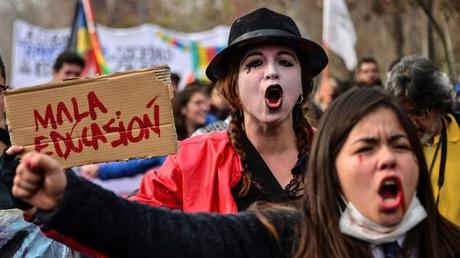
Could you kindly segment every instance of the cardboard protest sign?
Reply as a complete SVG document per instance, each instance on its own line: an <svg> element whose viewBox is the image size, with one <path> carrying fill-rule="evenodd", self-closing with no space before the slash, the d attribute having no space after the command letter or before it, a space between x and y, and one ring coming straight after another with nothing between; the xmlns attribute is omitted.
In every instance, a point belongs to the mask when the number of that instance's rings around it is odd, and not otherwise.
<svg viewBox="0 0 460 258"><path fill-rule="evenodd" d="M65 167L70 167L78 165L135 158L141 158L175 153L177 149L177 142L171 104L170 71L167 65L151 69L76 80L66 81L62 83L51 83L28 88L23 88L6 92L5 97L5 102L9 129L13 144L25 146L26 150L33 150L47 154L55 158Z"/></svg>

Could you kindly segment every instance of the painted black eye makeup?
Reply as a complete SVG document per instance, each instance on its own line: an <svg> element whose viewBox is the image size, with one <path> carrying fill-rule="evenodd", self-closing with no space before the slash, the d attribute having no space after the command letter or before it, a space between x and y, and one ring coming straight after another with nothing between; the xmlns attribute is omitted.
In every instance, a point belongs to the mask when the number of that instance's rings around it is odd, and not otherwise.
<svg viewBox="0 0 460 258"><path fill-rule="evenodd" d="M246 72L250 72L251 69L259 67L262 63L260 60L252 60L248 62L244 65L244 69L248 71Z"/></svg>
<svg viewBox="0 0 460 258"><path fill-rule="evenodd" d="M294 64L289 60L285 59L281 59L279 62L280 65L287 67L292 67Z"/></svg>

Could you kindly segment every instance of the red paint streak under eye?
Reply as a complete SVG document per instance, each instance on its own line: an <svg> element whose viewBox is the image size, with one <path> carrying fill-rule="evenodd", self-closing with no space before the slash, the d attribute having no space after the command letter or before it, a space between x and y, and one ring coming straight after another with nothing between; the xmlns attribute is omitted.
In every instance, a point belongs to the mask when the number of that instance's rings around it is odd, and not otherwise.
<svg viewBox="0 0 460 258"><path fill-rule="evenodd" d="M362 154L358 154L358 158L360 164L361 162L362 164L363 158Z"/></svg>

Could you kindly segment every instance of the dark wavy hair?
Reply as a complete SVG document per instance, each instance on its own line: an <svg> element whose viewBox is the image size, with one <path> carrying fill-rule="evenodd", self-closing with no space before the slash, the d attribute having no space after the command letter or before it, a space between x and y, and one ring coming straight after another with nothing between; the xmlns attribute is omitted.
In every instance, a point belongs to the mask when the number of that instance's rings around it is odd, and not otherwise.
<svg viewBox="0 0 460 258"><path fill-rule="evenodd" d="M85 65L85 60L78 54L74 52L64 51L66 52L63 52L57 57L53 66L53 72L57 72L63 67L65 63L69 64L73 64L77 65L83 69L84 69Z"/></svg>

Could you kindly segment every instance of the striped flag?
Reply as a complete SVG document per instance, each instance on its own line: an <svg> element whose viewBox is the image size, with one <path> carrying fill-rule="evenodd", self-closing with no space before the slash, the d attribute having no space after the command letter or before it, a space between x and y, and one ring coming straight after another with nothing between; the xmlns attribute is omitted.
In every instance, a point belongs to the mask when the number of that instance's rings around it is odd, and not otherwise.
<svg viewBox="0 0 460 258"><path fill-rule="evenodd" d="M104 59L97 34L95 25L93 12L91 6L90 0L78 0L77 3L74 16L71 33L67 47L67 51L77 52L79 54L86 60L86 66L83 72L83 75L94 74L108 74L110 71L107 64Z"/></svg>
<svg viewBox="0 0 460 258"><path fill-rule="evenodd" d="M209 82L209 81L205 74L205 70L207 66L213 57L225 47L206 47L202 46L199 42L192 42L191 44L192 62L194 79L200 81Z"/></svg>

